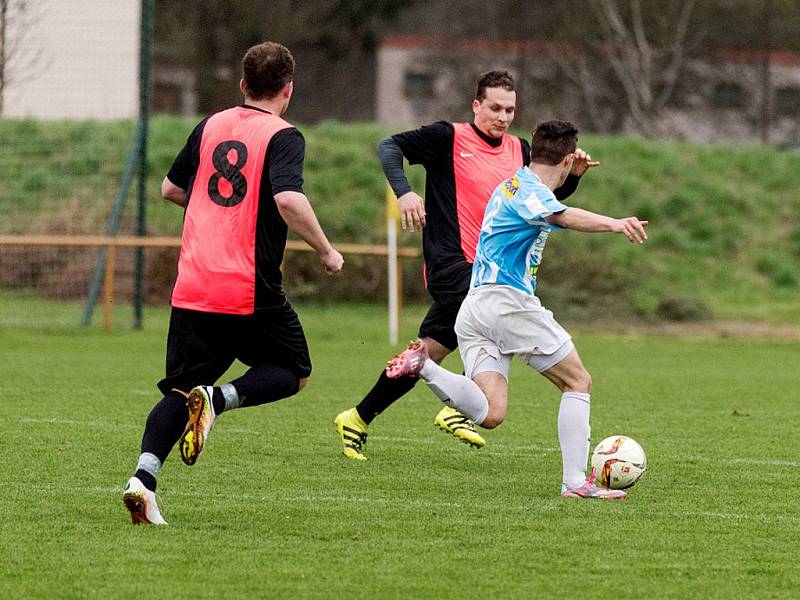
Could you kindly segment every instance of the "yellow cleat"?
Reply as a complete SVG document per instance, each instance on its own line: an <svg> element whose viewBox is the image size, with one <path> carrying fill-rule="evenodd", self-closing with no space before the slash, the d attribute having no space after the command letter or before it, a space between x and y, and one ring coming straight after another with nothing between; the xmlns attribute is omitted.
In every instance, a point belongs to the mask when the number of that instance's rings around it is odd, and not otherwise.
<svg viewBox="0 0 800 600"><path fill-rule="evenodd" d="M197 386L191 390L187 398L186 403L189 413L189 420L179 442L180 454L184 464L193 465L202 451L216 417L212 401L213 386Z"/></svg>
<svg viewBox="0 0 800 600"><path fill-rule="evenodd" d="M434 421L434 425L438 428L452 435L461 441L473 447L478 448L484 447L486 443L484 439L476 430L474 423L457 410L446 405L437 415Z"/></svg>
<svg viewBox="0 0 800 600"><path fill-rule="evenodd" d="M362 419L354 407L341 413L336 417L334 422L341 439L343 446L343 455L350 459L362 461L368 459L362 452L367 440L367 426Z"/></svg>

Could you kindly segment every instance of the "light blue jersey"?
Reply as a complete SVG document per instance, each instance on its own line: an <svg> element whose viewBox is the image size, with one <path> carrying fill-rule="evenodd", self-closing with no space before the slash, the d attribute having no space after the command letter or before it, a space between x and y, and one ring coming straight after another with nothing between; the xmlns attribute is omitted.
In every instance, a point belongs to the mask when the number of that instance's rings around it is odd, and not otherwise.
<svg viewBox="0 0 800 600"><path fill-rule="evenodd" d="M471 287L489 284L507 285L532 296L536 287L536 275L548 235L553 228L546 219L550 215L564 211L568 208L559 202L551 190L543 184L539 177L526 167L522 167L510 178L501 183L492 195L485 212L473 267Z"/></svg>

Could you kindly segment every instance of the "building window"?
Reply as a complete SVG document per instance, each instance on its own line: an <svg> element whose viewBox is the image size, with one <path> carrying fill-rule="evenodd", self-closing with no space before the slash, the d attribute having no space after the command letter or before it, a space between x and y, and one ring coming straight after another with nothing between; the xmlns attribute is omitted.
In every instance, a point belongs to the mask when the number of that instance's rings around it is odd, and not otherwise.
<svg viewBox="0 0 800 600"><path fill-rule="evenodd" d="M712 93L712 101L713 105L719 108L730 109L743 108L745 101L745 92L742 86L737 83L728 81L715 83Z"/></svg>
<svg viewBox="0 0 800 600"><path fill-rule="evenodd" d="M428 100L434 98L434 89L433 78L430 74L415 72L406 72L404 82L404 92L406 97L410 99L421 100Z"/></svg>
<svg viewBox="0 0 800 600"><path fill-rule="evenodd" d="M778 115L785 115L789 116L796 115L800 115L800 88L794 87L785 87L776 89L775 96L775 110Z"/></svg>

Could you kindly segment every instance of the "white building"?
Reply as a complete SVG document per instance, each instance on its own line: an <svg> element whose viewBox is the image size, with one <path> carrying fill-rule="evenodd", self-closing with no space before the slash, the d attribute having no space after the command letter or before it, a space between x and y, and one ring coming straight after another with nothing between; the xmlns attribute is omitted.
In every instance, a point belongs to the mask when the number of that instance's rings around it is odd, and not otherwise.
<svg viewBox="0 0 800 600"><path fill-rule="evenodd" d="M139 73L140 1L131 0L10 0L6 16L5 39L6 66L3 70L3 117L98 119L134 118L138 113Z"/></svg>

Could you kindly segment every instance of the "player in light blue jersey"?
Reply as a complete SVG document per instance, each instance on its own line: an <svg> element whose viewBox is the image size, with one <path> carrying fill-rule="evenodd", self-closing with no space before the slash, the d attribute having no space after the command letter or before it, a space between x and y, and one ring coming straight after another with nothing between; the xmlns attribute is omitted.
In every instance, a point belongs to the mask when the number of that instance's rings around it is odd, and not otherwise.
<svg viewBox="0 0 800 600"><path fill-rule="evenodd" d="M612 232L624 234L632 243L645 243L647 222L634 217L616 219L559 203L552 191L563 183L575 160L577 130L570 122L548 121L539 125L533 135L530 167L523 167L496 189L486 209L472 273L471 289L460 309L455 326L466 377L450 373L429 359L423 342L415 343L391 362L387 370L389 377L420 376L439 397L485 428L496 428L506 417L509 368L512 356L516 356L554 383L562 393L558 421L558 430L563 462L562 496L618 499L626 496L624 491L604 489L594 484L594 472L587 480L585 471L590 447L589 407L592 381L573 344L571 337L558 323L535 295L536 277L547 238L554 229L562 228L588 232Z"/></svg>
<svg viewBox="0 0 800 600"><path fill-rule="evenodd" d="M568 208L557 200L551 190L531 168L522 167L509 179L503 182L492 195L484 216L473 268L471 287L490 284L507 285L533 296L536 286L536 275L548 236L553 227L548 218L564 211Z"/></svg>

